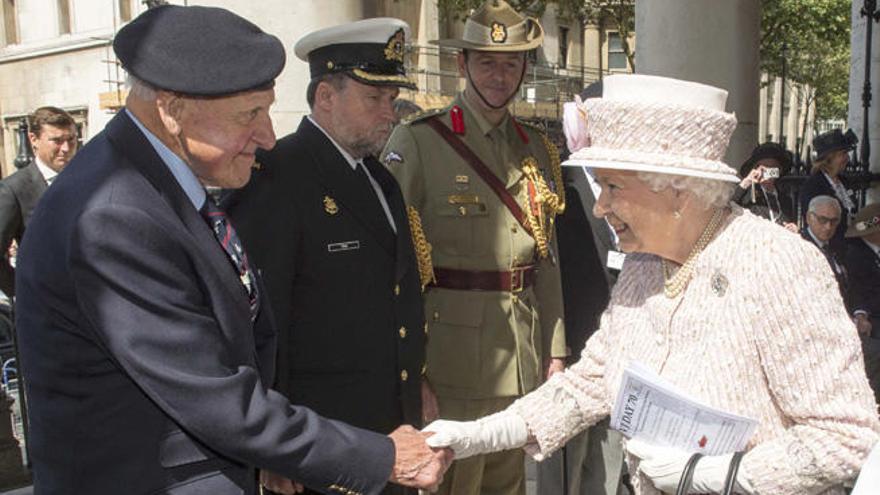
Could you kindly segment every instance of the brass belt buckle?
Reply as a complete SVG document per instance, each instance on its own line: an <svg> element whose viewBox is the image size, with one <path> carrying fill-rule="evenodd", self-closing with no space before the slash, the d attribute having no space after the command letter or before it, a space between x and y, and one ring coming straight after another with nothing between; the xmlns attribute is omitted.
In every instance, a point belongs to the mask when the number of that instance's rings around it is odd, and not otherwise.
<svg viewBox="0 0 880 495"><path fill-rule="evenodd" d="M520 269L513 269L511 272L511 279L510 277L511 288L510 289L512 293L519 293L523 291L524 287L524 270Z"/></svg>

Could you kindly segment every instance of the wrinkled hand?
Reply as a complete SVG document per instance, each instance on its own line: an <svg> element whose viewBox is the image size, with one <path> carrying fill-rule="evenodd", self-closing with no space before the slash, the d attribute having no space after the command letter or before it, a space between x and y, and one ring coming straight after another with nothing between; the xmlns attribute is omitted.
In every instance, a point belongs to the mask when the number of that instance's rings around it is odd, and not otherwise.
<svg viewBox="0 0 880 495"><path fill-rule="evenodd" d="M427 426L423 431L435 433L426 442L432 447L449 447L454 451L456 459L461 459L477 455L511 449L524 446L528 439L528 429L524 419L513 413L503 411L475 421L468 421L464 422L441 420L436 421Z"/></svg>
<svg viewBox="0 0 880 495"><path fill-rule="evenodd" d="M422 416L423 424L427 424L439 418L439 407L435 392L425 376L423 376L421 386L422 412Z"/></svg>
<svg viewBox="0 0 880 495"><path fill-rule="evenodd" d="M271 471L261 470L260 473L260 482L261 486L273 492L284 495L290 495L304 492L304 486L301 484L293 481Z"/></svg>
<svg viewBox="0 0 880 495"><path fill-rule="evenodd" d="M436 491L443 479L443 475L449 467L453 458L452 452L447 449L432 449L425 443L426 436L408 425L403 425L394 430L389 436L394 444L395 450L395 460L390 478L391 482L405 486L417 488L431 492Z"/></svg>
<svg viewBox="0 0 880 495"><path fill-rule="evenodd" d="M798 233L799 231L797 224L790 222L785 222L784 224L783 222L783 227L793 233Z"/></svg>
<svg viewBox="0 0 880 495"><path fill-rule="evenodd" d="M545 364L545 380L549 380L554 374L565 371L565 360L562 358L550 358Z"/></svg>
<svg viewBox="0 0 880 495"><path fill-rule="evenodd" d="M675 493L684 468L691 455L677 448L655 446L638 439L632 439L626 442L626 451L640 459L638 470L650 479L656 489L664 492ZM699 460L693 474L692 487L688 493L720 493L723 488L724 483L731 460L732 454L716 456L706 456ZM752 495L754 491L750 483L746 481L741 465L737 481L737 492Z"/></svg>
<svg viewBox="0 0 880 495"><path fill-rule="evenodd" d="M866 337L871 335L872 329L872 324L869 317L865 313L860 313L853 317L853 320L860 336Z"/></svg>

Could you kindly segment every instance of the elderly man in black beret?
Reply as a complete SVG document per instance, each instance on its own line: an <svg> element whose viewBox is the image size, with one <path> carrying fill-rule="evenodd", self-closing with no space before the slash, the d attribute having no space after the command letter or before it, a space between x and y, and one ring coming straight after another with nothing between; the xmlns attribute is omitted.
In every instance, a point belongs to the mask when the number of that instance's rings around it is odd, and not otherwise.
<svg viewBox="0 0 880 495"><path fill-rule="evenodd" d="M206 186L237 188L248 182L257 149L271 149L276 142L268 111L274 100L273 82L285 64L285 53L280 41L239 16L218 8L165 6L147 11L121 30L113 43L117 56L134 81L125 107L77 156L44 195L26 232L18 264L18 319L23 367L30 397L31 453L36 493L69 494L168 493L252 494L257 492L255 467L273 470L324 493L378 493L389 480L429 489L438 483L447 458L426 448L421 434L405 426L386 436L323 418L268 388L273 376L275 329L258 266L250 263L230 222L205 191Z"/></svg>

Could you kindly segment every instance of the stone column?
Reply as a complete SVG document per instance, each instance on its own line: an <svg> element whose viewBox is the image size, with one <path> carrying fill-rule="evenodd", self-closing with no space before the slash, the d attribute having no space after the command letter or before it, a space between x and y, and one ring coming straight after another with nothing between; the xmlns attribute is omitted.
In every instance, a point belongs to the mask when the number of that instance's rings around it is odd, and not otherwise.
<svg viewBox="0 0 880 495"><path fill-rule="evenodd" d="M720 87L729 91L727 109L736 113L739 124L731 140L726 162L738 169L757 143L759 94L758 50L760 26L760 6L757 0L640 0L635 3L636 17L636 72L685 79Z"/></svg>
<svg viewBox="0 0 880 495"><path fill-rule="evenodd" d="M866 17L860 15L860 11L864 4L863 0L853 0L852 5L851 54L851 66L849 92L848 126L855 131L860 140L862 139L863 119L864 113L862 99L863 88L865 77ZM880 172L880 109L880 62L880 24L875 22L873 26L873 35L871 52L871 70L872 100L869 109L869 129L871 157L870 162L870 170L876 173ZM876 186L868 197L868 203L880 200L880 192Z"/></svg>

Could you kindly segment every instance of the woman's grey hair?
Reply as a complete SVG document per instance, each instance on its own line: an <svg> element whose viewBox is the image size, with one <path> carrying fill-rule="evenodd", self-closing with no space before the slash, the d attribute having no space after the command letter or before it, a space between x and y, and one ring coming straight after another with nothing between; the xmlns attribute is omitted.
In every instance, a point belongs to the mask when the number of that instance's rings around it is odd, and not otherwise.
<svg viewBox="0 0 880 495"><path fill-rule="evenodd" d="M157 88L144 81L137 78L129 74L126 79L126 86L129 90L129 94L138 99L144 101L154 101L157 97Z"/></svg>
<svg viewBox="0 0 880 495"><path fill-rule="evenodd" d="M836 198L826 195L820 195L811 199L808 205L808 211L814 213L819 208L825 205L833 205L838 213L842 212L840 204Z"/></svg>
<svg viewBox="0 0 880 495"><path fill-rule="evenodd" d="M729 204L736 183L731 182L686 176L647 172L638 172L637 177L647 184L653 192L658 192L670 188L681 191L686 191L692 193L696 199L700 201L706 209L723 207Z"/></svg>

